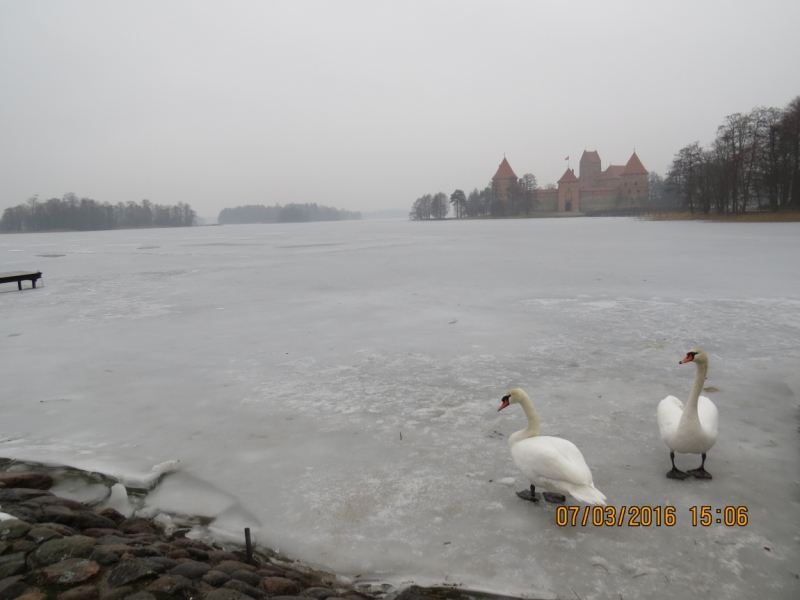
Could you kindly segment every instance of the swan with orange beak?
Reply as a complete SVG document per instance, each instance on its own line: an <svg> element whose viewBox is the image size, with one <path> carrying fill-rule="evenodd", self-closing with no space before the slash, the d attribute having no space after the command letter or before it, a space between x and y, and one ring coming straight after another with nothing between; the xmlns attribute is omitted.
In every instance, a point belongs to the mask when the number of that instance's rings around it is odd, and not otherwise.
<svg viewBox="0 0 800 600"><path fill-rule="evenodd" d="M536 485L550 491L541 494L547 502L562 502L569 496L592 505L606 505L606 496L594 487L592 475L580 451L573 443L561 438L539 435L540 425L538 414L530 398L522 389L516 388L508 392L502 399L498 412L513 404L521 404L528 421L527 427L511 435L508 441L509 448L515 464L531 483L530 491L526 490L517 493L518 497L535 502L541 497L535 491Z"/></svg>
<svg viewBox="0 0 800 600"><path fill-rule="evenodd" d="M718 411L711 399L700 395L707 375L709 362L707 354L699 347L689 351L679 364L694 362L697 368L694 384L686 405L674 396L668 396L658 404L657 417L661 437L670 449L672 468L665 476L671 479L685 479L690 475L700 479L712 479L712 475L704 469L706 454L714 445L717 439L718 421ZM683 473L675 467L675 452L683 454L700 454L702 458L701 467Z"/></svg>

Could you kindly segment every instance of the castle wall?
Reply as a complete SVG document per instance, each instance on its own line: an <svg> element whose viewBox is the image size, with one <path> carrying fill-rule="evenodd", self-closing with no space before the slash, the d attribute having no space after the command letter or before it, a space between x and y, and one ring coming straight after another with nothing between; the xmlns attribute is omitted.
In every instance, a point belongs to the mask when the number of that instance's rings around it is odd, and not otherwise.
<svg viewBox="0 0 800 600"><path fill-rule="evenodd" d="M535 210L545 212L558 212L558 189L548 190L541 189L537 191L537 206Z"/></svg>
<svg viewBox="0 0 800 600"><path fill-rule="evenodd" d="M627 175L623 174L621 177L620 190L621 194L625 197L648 196L648 174L641 174Z"/></svg>
<svg viewBox="0 0 800 600"><path fill-rule="evenodd" d="M626 195L619 193L615 188L601 188L593 190L582 189L580 201L581 212L588 212L604 210L611 210L646 206L647 200L647 196L633 195Z"/></svg>
<svg viewBox="0 0 800 600"><path fill-rule="evenodd" d="M617 205L618 195L615 191L591 192L593 191L581 190L581 212L588 212L602 210L610 210L620 207Z"/></svg>
<svg viewBox="0 0 800 600"><path fill-rule="evenodd" d="M599 179L598 183L596 187L614 188L618 189L621 184L621 180L619 177L615 178L609 178L605 178Z"/></svg>

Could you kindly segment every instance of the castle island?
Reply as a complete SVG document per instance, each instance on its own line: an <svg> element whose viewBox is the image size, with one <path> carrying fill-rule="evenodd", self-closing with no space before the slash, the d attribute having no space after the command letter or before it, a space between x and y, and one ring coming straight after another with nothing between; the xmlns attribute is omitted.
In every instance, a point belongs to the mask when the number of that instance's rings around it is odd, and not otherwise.
<svg viewBox="0 0 800 600"><path fill-rule="evenodd" d="M648 172L634 151L626 165L610 165L603 171L598 151L584 151L579 164L579 175L576 176L573 169L568 168L559 180L557 189L538 189L536 211L549 212L584 212L641 207L646 206L648 198ZM492 179L493 196L496 201L509 202L508 190L512 185L516 185L519 180L505 157Z"/></svg>

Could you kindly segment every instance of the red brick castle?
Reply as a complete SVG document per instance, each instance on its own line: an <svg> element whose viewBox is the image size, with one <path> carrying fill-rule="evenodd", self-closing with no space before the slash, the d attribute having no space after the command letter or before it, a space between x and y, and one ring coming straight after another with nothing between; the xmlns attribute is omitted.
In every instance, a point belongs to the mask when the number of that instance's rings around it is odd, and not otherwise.
<svg viewBox="0 0 800 600"><path fill-rule="evenodd" d="M584 151L579 164L579 175L576 176L573 169L568 168L559 180L557 189L540 189L537 194L538 202L537 211L558 212L581 212L645 206L648 198L648 172L634 151L626 165L610 165L603 171L598 151ZM518 179L505 156L492 180L494 196L501 201L506 200L508 187Z"/></svg>

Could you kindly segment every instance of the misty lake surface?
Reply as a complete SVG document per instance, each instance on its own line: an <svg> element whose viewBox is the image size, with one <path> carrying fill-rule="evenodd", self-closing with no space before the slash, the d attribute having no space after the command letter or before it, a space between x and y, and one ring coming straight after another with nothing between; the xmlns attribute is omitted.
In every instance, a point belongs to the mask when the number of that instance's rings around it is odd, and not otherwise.
<svg viewBox="0 0 800 600"><path fill-rule="evenodd" d="M370 584L461 583L469 587L536 598L800 598L800 486L797 465L800 374L800 223L726 224L575 218L455 222L370 221L11 235L0 235L0 270L41 269L45 288L18 292L13 284L0 287L1 457L66 464L133 481L164 460L180 459L180 465L146 498L150 511L203 516L217 539L241 539L244 526L253 529L256 543ZM543 434L564 436L580 448L610 506L675 506L675 526L557 526L555 505L525 503L513 493L528 486L511 461L506 438L526 424L519 406L496 412L503 393L519 385L529 393L541 416ZM657 434L656 406L668 393L687 398L696 370L677 361L696 345L710 354L709 395L720 411L719 439L705 462L713 481L668 481L669 451ZM747 507L747 526L692 526L690 507ZM699 456L677 455L676 464L684 470L699 466ZM498 483L509 476L517 480L512 488Z"/></svg>

